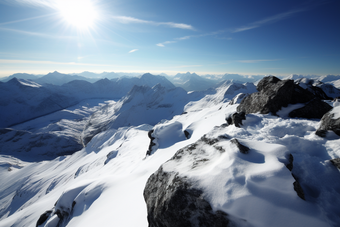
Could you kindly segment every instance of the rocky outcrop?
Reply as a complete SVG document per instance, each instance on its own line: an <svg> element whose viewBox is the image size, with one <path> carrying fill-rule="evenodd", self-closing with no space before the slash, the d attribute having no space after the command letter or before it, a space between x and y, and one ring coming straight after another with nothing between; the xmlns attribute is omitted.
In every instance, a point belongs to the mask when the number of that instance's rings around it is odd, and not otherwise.
<svg viewBox="0 0 340 227"><path fill-rule="evenodd" d="M203 198L203 191L194 187L187 178L179 176L179 174L174 172L165 172L161 166L157 172L151 175L146 184L144 191L144 198L147 204L148 214L147 218L149 223L149 227L191 227L195 226L200 227L224 227L231 226L231 224L226 213L219 211L213 212L211 205Z"/></svg>
<svg viewBox="0 0 340 227"><path fill-rule="evenodd" d="M295 180L295 182L293 182L293 185L294 189L299 197L304 200L305 200L305 194L302 187L301 186L300 181L299 183L299 178L294 174L292 173L292 175ZM293 169L293 163L294 159L292 154L289 154L288 161L290 162L286 164L286 166L289 170L290 171L292 172Z"/></svg>
<svg viewBox="0 0 340 227"><path fill-rule="evenodd" d="M325 137L327 133L327 130L330 130L340 136L340 117L335 115L337 115L337 113L340 113L340 106L336 106L338 107L334 107L333 110L332 110L328 112L322 117L320 126L319 127L316 132L317 135L323 137Z"/></svg>
<svg viewBox="0 0 340 227"><path fill-rule="evenodd" d="M52 212L52 210L47 210L49 211L45 211L39 218L36 224L36 227L38 227L44 223L45 223L48 218Z"/></svg>
<svg viewBox="0 0 340 227"><path fill-rule="evenodd" d="M339 169L340 169L340 158L336 158L331 160L330 161L333 165Z"/></svg>
<svg viewBox="0 0 340 227"><path fill-rule="evenodd" d="M228 151L218 143L229 143L229 136L221 135L217 137L211 137L205 134L199 141L177 151L175 155L166 163L161 166L155 173L151 175L146 184L144 191L144 196L147 206L149 227L180 227L184 226L201 227L218 227L235 226L235 220L238 223L243 223L246 221L227 214L220 210L214 211L205 197L204 191L188 177L173 169L169 170L169 166L177 165L184 162L191 170L198 169L212 162L211 152L215 152L220 155ZM239 143L236 138L230 141L230 142L236 145L240 152L247 153L249 148ZM206 152L207 148L210 152Z"/></svg>
<svg viewBox="0 0 340 227"><path fill-rule="evenodd" d="M46 227L44 226L53 227L62 227L66 226L70 219L70 217L73 211L73 209L76 203L74 200L72 203L72 208L70 209L63 208L59 209L54 208L53 210L49 210L44 212L39 218L36 224L36 227Z"/></svg>
<svg viewBox="0 0 340 227"><path fill-rule="evenodd" d="M313 99L314 95L310 92L306 90L295 84L293 80L281 80L273 76L269 76L264 78L258 83L257 88L258 92L251 94L243 99L237 109L238 112L245 112L246 114L253 113L258 113L265 114L269 113L276 114L282 107L286 107L290 104L305 103Z"/></svg>
<svg viewBox="0 0 340 227"><path fill-rule="evenodd" d="M230 142L236 145L240 152L244 154L248 154L250 149L248 148L250 147L245 146L240 143L239 142L237 139L234 138L230 140Z"/></svg>
<svg viewBox="0 0 340 227"><path fill-rule="evenodd" d="M154 131L153 129L149 131L148 134L149 139L150 137L150 142L146 155L151 155L151 154L153 150L153 147L157 144L155 143L154 142L154 141L156 138L152 136L152 134Z"/></svg>
<svg viewBox="0 0 340 227"><path fill-rule="evenodd" d="M324 102L320 99L318 98L314 98L314 99L307 103L304 107L297 109L294 110L289 113L289 117L294 118L304 118L311 119L316 118L321 119L323 116L325 114L333 108L328 104Z"/></svg>
<svg viewBox="0 0 340 227"><path fill-rule="evenodd" d="M239 127L244 124L242 124L242 120L246 120L246 117L244 112L237 113L236 111L236 113L229 115L226 119L226 120L229 126L230 125L236 125L234 126Z"/></svg>

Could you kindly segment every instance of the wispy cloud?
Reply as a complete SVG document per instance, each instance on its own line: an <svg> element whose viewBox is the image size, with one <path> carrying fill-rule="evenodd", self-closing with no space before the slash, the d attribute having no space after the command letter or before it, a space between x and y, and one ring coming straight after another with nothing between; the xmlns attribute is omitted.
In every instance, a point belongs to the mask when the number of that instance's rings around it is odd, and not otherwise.
<svg viewBox="0 0 340 227"><path fill-rule="evenodd" d="M161 47L165 47L166 43L167 44L177 43L179 41L188 40L192 38L197 38L206 36L210 36L217 35L226 31L219 30L219 31L212 32L206 33L196 35L182 36L184 37L175 38L175 39L171 41L167 41L156 44L157 46Z"/></svg>
<svg viewBox="0 0 340 227"><path fill-rule="evenodd" d="M10 24L18 23L32 20L39 19L52 16L52 15L56 15L54 14L47 14L49 15L45 15L33 17L17 20L16 20L5 22L0 23L0 26Z"/></svg>
<svg viewBox="0 0 340 227"><path fill-rule="evenodd" d="M0 64L31 64L56 65L67 65L84 66L111 66L113 65L97 64L82 63L72 62L63 62L45 61L27 60L22 60L4 59L0 59Z"/></svg>
<svg viewBox="0 0 340 227"><path fill-rule="evenodd" d="M306 11L312 8L314 6L307 6L304 8L296 9L292 10L272 16L255 22L249 24L235 29L225 29L212 32L195 35L192 35L176 38L172 41L168 41L156 44L156 45L164 48L165 44L175 43L179 41L187 40L192 38L196 38L208 36L218 35L224 33L236 33L253 29L269 24L273 24L274 23L288 18L300 12ZM228 40L230 40L233 38L229 37L224 39Z"/></svg>
<svg viewBox="0 0 340 227"><path fill-rule="evenodd" d="M255 63L264 62L273 61L277 61L280 59L257 59L255 60L239 60L236 62L245 63Z"/></svg>
<svg viewBox="0 0 340 227"><path fill-rule="evenodd" d="M306 11L308 9L293 9L295 10L290 10L290 11L278 14L271 17L266 18L262 20L257 21L249 24L245 26L240 27L233 30L232 33L236 33L253 29L260 27L267 24L271 24L288 18L300 12Z"/></svg>
<svg viewBox="0 0 340 227"><path fill-rule="evenodd" d="M138 49L133 49L128 52L131 53L138 51Z"/></svg>
<svg viewBox="0 0 340 227"><path fill-rule="evenodd" d="M7 0L7 2L12 3L23 4L27 4L39 7L46 7L53 8L57 8L57 0Z"/></svg>
<svg viewBox="0 0 340 227"><path fill-rule="evenodd" d="M155 44L160 47L165 47L166 44L176 43L178 41L166 41L161 43Z"/></svg>
<svg viewBox="0 0 340 227"><path fill-rule="evenodd" d="M190 30L195 30L195 28L191 25L186 24L182 23L166 22L160 22L145 20L140 19L132 17L124 16L112 16L112 18L120 22L121 23L127 24L131 23L148 24L156 26L165 26L175 28Z"/></svg>
<svg viewBox="0 0 340 227"><path fill-rule="evenodd" d="M1 30L12 32L18 33L31 36L37 36L46 38L57 39L76 39L76 37L69 36L65 36L51 35L43 33L33 32L23 30L19 30L15 29L7 28L0 27L0 31Z"/></svg>

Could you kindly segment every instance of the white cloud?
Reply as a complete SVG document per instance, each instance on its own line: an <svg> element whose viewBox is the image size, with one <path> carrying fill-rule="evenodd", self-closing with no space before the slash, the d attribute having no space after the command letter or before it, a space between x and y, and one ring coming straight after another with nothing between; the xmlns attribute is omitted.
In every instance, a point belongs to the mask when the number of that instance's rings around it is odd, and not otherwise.
<svg viewBox="0 0 340 227"><path fill-rule="evenodd" d="M112 16L112 18L117 20L121 23L127 24L132 23L148 24L156 26L165 26L175 28L177 28L189 30L194 30L196 29L192 26L187 24L182 23L166 22L159 22L144 20L132 17L124 16Z"/></svg>
<svg viewBox="0 0 340 227"><path fill-rule="evenodd" d="M165 47L166 44L176 43L178 41L166 41L161 43L155 44L160 47Z"/></svg>
<svg viewBox="0 0 340 227"><path fill-rule="evenodd" d="M138 51L138 49L132 49L134 50L130 50L129 53L132 53Z"/></svg>

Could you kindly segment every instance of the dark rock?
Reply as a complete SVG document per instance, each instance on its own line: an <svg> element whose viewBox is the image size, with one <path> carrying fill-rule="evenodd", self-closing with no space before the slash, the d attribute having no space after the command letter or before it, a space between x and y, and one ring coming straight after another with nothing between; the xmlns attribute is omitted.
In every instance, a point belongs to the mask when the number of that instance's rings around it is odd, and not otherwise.
<svg viewBox="0 0 340 227"><path fill-rule="evenodd" d="M241 113L236 112L236 113L229 115L226 119L226 120L228 124L228 125L232 125L233 124L237 127L239 127L244 124L242 124L242 120L246 120L245 113L246 112L239 112Z"/></svg>
<svg viewBox="0 0 340 227"><path fill-rule="evenodd" d="M245 112L246 114L253 113L258 113L265 114L269 113L276 114L282 107L286 107L290 104L305 103L313 99L314 95L310 92L306 90L295 84L293 80L281 80L273 76L268 76L270 77L265 77L258 83L257 88L258 92L251 94L243 99L237 109L238 112Z"/></svg>
<svg viewBox="0 0 340 227"><path fill-rule="evenodd" d="M236 138L234 138L230 140L230 142L236 145L240 151L240 152L244 154L248 154L250 149L248 147L241 144L239 142Z"/></svg>
<svg viewBox="0 0 340 227"><path fill-rule="evenodd" d="M226 135L221 135L217 137L219 138L217 139L227 140L230 138Z"/></svg>
<svg viewBox="0 0 340 227"><path fill-rule="evenodd" d="M330 161L333 165L339 169L340 169L340 158L338 158L334 159L330 160Z"/></svg>
<svg viewBox="0 0 340 227"><path fill-rule="evenodd" d="M293 184L294 189L299 197L304 200L305 200L305 194L297 176L295 174L291 173L292 175L295 180L295 182ZM289 163L287 165L286 163L286 167L290 170L288 171L292 172L293 168L293 164L294 158L292 154L289 154L288 159Z"/></svg>
<svg viewBox="0 0 340 227"><path fill-rule="evenodd" d="M190 133L186 130L184 130L185 137L188 139L190 138Z"/></svg>
<svg viewBox="0 0 340 227"><path fill-rule="evenodd" d="M305 195L303 190L301 186L297 177L293 174L292 173L293 178L294 176L295 182L293 183L294 189L297 193L297 194L301 199L305 200Z"/></svg>
<svg viewBox="0 0 340 227"><path fill-rule="evenodd" d="M314 133L317 135L321 137L326 137L327 133L327 130L323 130L319 129Z"/></svg>
<svg viewBox="0 0 340 227"><path fill-rule="evenodd" d="M36 224L36 227L37 227L43 224L48 218L52 212L52 210L48 210L46 211L41 215Z"/></svg>
<svg viewBox="0 0 340 227"><path fill-rule="evenodd" d="M280 79L274 76L267 76L269 77L264 77L258 84L256 88L257 88L258 91L267 90L271 85L275 84L280 81L281 81Z"/></svg>
<svg viewBox="0 0 340 227"><path fill-rule="evenodd" d="M107 157L107 158L104 163L104 165L105 165L117 156L118 152L119 151L115 150L110 152L109 152L106 157ZM78 171L81 171L81 168L76 172L76 176L78 172L79 175Z"/></svg>
<svg viewBox="0 0 340 227"><path fill-rule="evenodd" d="M153 129L148 132L148 136L150 139L150 143L146 154L149 155L151 155L152 151L152 148L156 145L153 141L155 140L155 137L152 136L152 134L154 131Z"/></svg>
<svg viewBox="0 0 340 227"><path fill-rule="evenodd" d="M178 176L178 173L170 172L164 172L161 166L156 173L151 175L146 184L143 195L147 205L147 209L148 213L147 218L149 223L149 227L192 227L196 226L203 227L226 227L231 225L231 223L228 219L228 215L222 211L213 211L209 203L204 199L202 190L196 188L189 182L187 178Z"/></svg>
<svg viewBox="0 0 340 227"><path fill-rule="evenodd" d="M316 118L321 119L323 116L325 114L333 108L328 104L324 102L320 99L318 98L314 98L314 99L307 103L304 107L297 109L294 110L289 113L289 117L294 118L305 118L309 119Z"/></svg>
<svg viewBox="0 0 340 227"><path fill-rule="evenodd" d="M42 214L38 220L36 226L37 227L41 225L46 222L47 219L57 215L59 219L57 224L56 227L68 226L67 225L68 223L73 214L73 209L76 204L76 201L73 201L72 204L71 208L63 207L61 207L57 208L56 206L58 203L58 201L57 200L54 206L55 206L52 210L49 210Z"/></svg>
<svg viewBox="0 0 340 227"><path fill-rule="evenodd" d="M218 142L219 140L215 138L209 138L205 135L203 136L202 136L200 140L209 145L212 145Z"/></svg>
<svg viewBox="0 0 340 227"><path fill-rule="evenodd" d="M320 126L319 127L316 132L317 135L323 137L325 137L327 132L327 130L331 130L335 133L340 136L340 118L334 118L334 111L329 111L322 117ZM340 111L340 107L336 107L332 110Z"/></svg>
<svg viewBox="0 0 340 227"><path fill-rule="evenodd" d="M289 154L288 160L289 162L290 163L286 164L286 166L291 172L293 168L293 161L294 159L292 154Z"/></svg>

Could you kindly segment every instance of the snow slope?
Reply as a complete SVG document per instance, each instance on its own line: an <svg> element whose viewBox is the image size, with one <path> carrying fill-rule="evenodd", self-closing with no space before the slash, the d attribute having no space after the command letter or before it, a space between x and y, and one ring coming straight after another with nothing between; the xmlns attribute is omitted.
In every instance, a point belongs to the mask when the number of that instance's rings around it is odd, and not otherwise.
<svg viewBox="0 0 340 227"><path fill-rule="evenodd" d="M177 171L204 190L204 196L212 206L245 221L237 224L244 226L337 226L340 221L340 176L339 171L328 160L340 156L340 138L329 132L327 138L320 138L314 133L320 122L316 121L284 118L269 115L249 114L241 128L226 125L225 117L235 112L238 104L230 104L231 99L241 91L245 93L252 92L254 87L247 85L226 84L199 101L191 102L182 109L176 111L181 112L185 110L186 114L176 115L155 125L145 124L117 127L112 126L94 136L85 148L69 156L62 156L50 161L34 162L26 162L7 155L0 155L0 227L35 226L41 214L48 210L52 210L47 219L41 226L55 226L61 219L56 213L63 213L65 218L61 226L148 226L146 215L147 211L143 196L144 187L148 177L162 165L169 171ZM249 154L242 154L227 140L220 140L216 146L223 148L223 153L211 146L198 146L192 155L187 155L179 162L166 162L179 150L196 142L205 134L210 138L228 137L235 138L250 148ZM140 109L146 111L148 100L154 100L156 105L169 103L165 100L159 101L152 95L163 90L157 86L153 88L137 87L132 90L130 95L121 100L121 109L129 109L138 102L143 103L139 109L130 112L132 120L138 118ZM147 132L152 129L156 132L158 147L150 156L145 156L150 142ZM293 189L294 176L299 179L307 200L302 200ZM289 162L287 154L292 154L294 158L292 173L284 166ZM208 159L195 169L191 169L193 162L192 158ZM183 136L184 130L190 132L189 140Z"/></svg>

